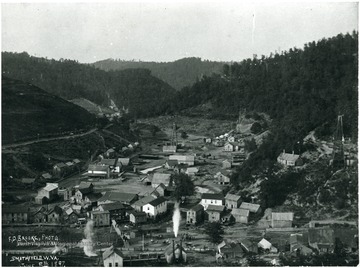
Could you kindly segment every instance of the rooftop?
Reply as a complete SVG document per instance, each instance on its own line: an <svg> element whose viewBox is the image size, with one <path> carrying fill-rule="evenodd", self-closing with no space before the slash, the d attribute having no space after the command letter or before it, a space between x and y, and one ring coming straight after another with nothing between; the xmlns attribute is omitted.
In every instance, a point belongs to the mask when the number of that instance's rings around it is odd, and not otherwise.
<svg viewBox="0 0 360 268"><path fill-rule="evenodd" d="M47 185L42 189L48 191L52 191L58 188L58 184L56 183L47 183Z"/></svg>
<svg viewBox="0 0 360 268"><path fill-rule="evenodd" d="M112 245L111 247L105 250L102 255L103 256L103 260L104 260L108 258L113 254L116 254L121 257L124 258L124 256L122 252L118 249L113 247Z"/></svg>
<svg viewBox="0 0 360 268"><path fill-rule="evenodd" d="M171 174L159 173L154 173L152 180L152 184L159 184L163 183L164 185L168 185L170 184Z"/></svg>
<svg viewBox="0 0 360 268"><path fill-rule="evenodd" d="M232 215L241 216L243 216L248 217L250 212L249 210L238 208L233 208L231 212Z"/></svg>
<svg viewBox="0 0 360 268"><path fill-rule="evenodd" d="M280 158L287 161L296 161L299 157L300 156L296 154L292 154L283 152L279 155L279 159Z"/></svg>
<svg viewBox="0 0 360 268"><path fill-rule="evenodd" d="M293 221L294 213L290 212L273 212L272 215L272 220L285 221Z"/></svg>
<svg viewBox="0 0 360 268"><path fill-rule="evenodd" d="M124 207L125 206L121 203L119 202L115 202L113 203L109 203L101 205L101 207L102 207L104 211L110 211L114 210L123 209Z"/></svg>
<svg viewBox="0 0 360 268"><path fill-rule="evenodd" d="M198 204L190 208L190 210L195 211L205 210L204 209L204 207L200 204Z"/></svg>
<svg viewBox="0 0 360 268"><path fill-rule="evenodd" d="M98 171L107 172L109 167L108 165L102 165L90 164L88 167L88 171Z"/></svg>
<svg viewBox="0 0 360 268"><path fill-rule="evenodd" d="M229 194L229 192L225 197L226 200L235 201L239 201L241 198L241 196L233 194Z"/></svg>
<svg viewBox="0 0 360 268"><path fill-rule="evenodd" d="M149 204L155 207L162 203L166 202L167 200L163 197L162 196L149 202Z"/></svg>
<svg viewBox="0 0 360 268"><path fill-rule="evenodd" d="M202 195L202 199L206 199L219 200L223 200L224 198L224 196L220 193L203 193Z"/></svg>
<svg viewBox="0 0 360 268"><path fill-rule="evenodd" d="M156 199L156 198L150 195L145 197L144 197L140 199L133 203L133 206L141 206L141 207Z"/></svg>
<svg viewBox="0 0 360 268"><path fill-rule="evenodd" d="M256 204L249 203L245 202L242 202L240 206L240 208L249 210L249 211L253 213L257 213L260 208L260 205Z"/></svg>
<svg viewBox="0 0 360 268"><path fill-rule="evenodd" d="M106 201L106 200L124 202L130 202L136 199L137 198L137 194L118 192L107 192L97 201Z"/></svg>
<svg viewBox="0 0 360 268"><path fill-rule="evenodd" d="M206 211L210 211L223 212L225 208L224 206L208 205L210 206L208 206Z"/></svg>

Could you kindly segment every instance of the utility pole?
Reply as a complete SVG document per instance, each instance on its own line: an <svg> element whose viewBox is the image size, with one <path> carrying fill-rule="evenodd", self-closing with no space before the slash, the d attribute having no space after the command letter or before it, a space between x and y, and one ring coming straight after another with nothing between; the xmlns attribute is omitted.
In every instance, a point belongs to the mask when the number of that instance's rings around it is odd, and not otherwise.
<svg viewBox="0 0 360 268"><path fill-rule="evenodd" d="M336 131L334 137L334 142L332 160L332 166L335 168L343 168L345 165L345 158L343 145L345 138L344 140L343 127L343 115L338 115L337 122L337 126Z"/></svg>

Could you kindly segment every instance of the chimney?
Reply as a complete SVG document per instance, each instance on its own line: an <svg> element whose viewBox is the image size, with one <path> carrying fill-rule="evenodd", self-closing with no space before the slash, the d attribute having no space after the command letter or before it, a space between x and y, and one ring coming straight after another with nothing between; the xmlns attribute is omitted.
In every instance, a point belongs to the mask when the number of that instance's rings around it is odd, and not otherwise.
<svg viewBox="0 0 360 268"><path fill-rule="evenodd" d="M283 153L285 153L285 149L283 149Z"/></svg>
<svg viewBox="0 0 360 268"><path fill-rule="evenodd" d="M179 261L182 261L182 239L180 239L180 252Z"/></svg>
<svg viewBox="0 0 360 268"><path fill-rule="evenodd" d="M292 151L292 155L294 155L294 151Z"/></svg>
<svg viewBox="0 0 360 268"><path fill-rule="evenodd" d="M172 240L173 244L173 262L175 262L175 244L174 240Z"/></svg>

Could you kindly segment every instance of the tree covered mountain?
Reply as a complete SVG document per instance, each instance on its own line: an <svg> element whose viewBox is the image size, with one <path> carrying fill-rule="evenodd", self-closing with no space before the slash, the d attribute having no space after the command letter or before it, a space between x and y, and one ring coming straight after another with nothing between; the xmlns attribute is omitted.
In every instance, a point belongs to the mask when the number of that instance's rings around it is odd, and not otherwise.
<svg viewBox="0 0 360 268"><path fill-rule="evenodd" d="M174 88L179 90L186 86L190 86L205 75L211 75L214 73L218 74L222 72L224 62L217 62L206 60L202 60L199 58L192 57L190 58L185 58L172 62L152 62L130 61L125 61L117 59L108 59L96 62L92 65L105 71L114 70L119 70L139 68L149 69L153 75L166 82Z"/></svg>
<svg viewBox="0 0 360 268"><path fill-rule="evenodd" d="M85 110L61 98L55 96L31 84L20 81L7 78L3 76L2 79L2 140L3 144L15 142L30 139L34 139L46 136L59 135L64 135L81 130L85 131L96 125L96 118Z"/></svg>
<svg viewBox="0 0 360 268"><path fill-rule="evenodd" d="M51 93L68 100L76 98L85 98L97 104L108 106L111 98L115 103L119 107L129 108L130 113L137 117L143 117L161 114L167 112L169 105L169 100L173 97L175 90L170 86L156 77L152 76L150 71L146 69L130 69L119 71L105 71L98 69L93 66L79 63L71 60L51 60L31 56L26 53L18 53L2 52L2 68L3 74L9 77L31 83Z"/></svg>
<svg viewBox="0 0 360 268"><path fill-rule="evenodd" d="M213 113L231 113L235 114L244 109L265 112L275 119L284 135L293 142L307 134L311 130L318 128L318 134L333 133L338 113L344 115L344 129L345 135L356 139L357 135L358 59L358 32L353 32L352 34L340 35L335 37L305 44L303 49L294 48L280 54L275 54L265 57L243 60L242 62L224 66L222 75L214 75L205 77L190 87L185 88L177 94L173 107L176 112L187 108L210 102L214 109Z"/></svg>

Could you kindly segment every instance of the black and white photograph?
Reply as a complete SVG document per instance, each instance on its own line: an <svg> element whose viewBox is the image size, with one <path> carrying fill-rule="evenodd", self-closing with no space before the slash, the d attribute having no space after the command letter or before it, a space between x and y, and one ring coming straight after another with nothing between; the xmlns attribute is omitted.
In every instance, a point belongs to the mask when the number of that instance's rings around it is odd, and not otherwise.
<svg viewBox="0 0 360 268"><path fill-rule="evenodd" d="M1 196L2 206L1 267L28 267L235 267L338 266L355 267L359 265L358 164L358 55L359 1L186 1L57 1L1 1Z"/></svg>

